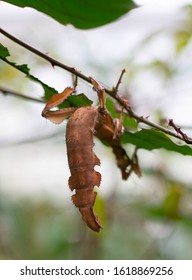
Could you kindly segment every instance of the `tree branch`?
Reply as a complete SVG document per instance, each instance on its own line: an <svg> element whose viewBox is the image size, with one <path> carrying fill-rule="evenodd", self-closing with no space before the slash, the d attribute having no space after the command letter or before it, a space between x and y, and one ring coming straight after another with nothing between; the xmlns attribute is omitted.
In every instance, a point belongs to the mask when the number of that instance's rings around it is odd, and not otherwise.
<svg viewBox="0 0 192 280"><path fill-rule="evenodd" d="M1 92L5 95L12 95L17 97L22 98L26 100L31 101L42 103L44 103L47 101L40 99L35 98L28 96L24 95L15 91L11 89L3 88L5 87L0 87L0 92Z"/></svg>
<svg viewBox="0 0 192 280"><path fill-rule="evenodd" d="M51 63L52 66L57 66L73 74L90 83L91 85L91 81L90 78L78 71L73 67L70 67L60 62L45 54L27 44L23 42L17 38L13 36L1 28L0 29L0 33L1 33L11 40L28 50L40 57Z"/></svg>
<svg viewBox="0 0 192 280"><path fill-rule="evenodd" d="M112 90L105 88L106 93L109 95L114 99L125 109L129 116L135 118L138 122L143 123L144 123L150 127L154 128L183 141L189 144L189 143L192 144L192 139L188 137L187 138L187 142L186 140L183 136L162 126L151 121L146 118L135 113L127 102L117 94L117 91L119 86L121 82L122 77L125 72L125 70L123 70L118 81L116 86L112 88ZM58 61L47 55L32 47L11 35L2 29L0 27L0 33L1 33L16 43L42 58L51 63L52 66L57 66L65 70L82 79L91 84L92 84L91 78L85 75L78 71L73 67L70 67Z"/></svg>
<svg viewBox="0 0 192 280"><path fill-rule="evenodd" d="M191 144L192 144L192 142L190 138L181 130L181 127L179 127L174 123L173 119L169 119L169 123L168 121L169 126L173 127L178 134L181 135L181 136L186 143Z"/></svg>

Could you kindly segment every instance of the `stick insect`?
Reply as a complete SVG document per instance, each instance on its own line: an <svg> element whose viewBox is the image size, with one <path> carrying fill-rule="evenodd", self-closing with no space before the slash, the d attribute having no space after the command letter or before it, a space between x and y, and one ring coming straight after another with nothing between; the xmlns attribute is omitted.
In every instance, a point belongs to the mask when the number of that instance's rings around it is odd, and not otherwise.
<svg viewBox="0 0 192 280"><path fill-rule="evenodd" d="M75 92L74 88L67 87L62 93L53 95L45 106L42 112L42 116L48 119L55 124L59 124L69 117L66 129L66 141L68 162L71 175L68 182L70 190L76 192L72 196L72 200L74 204L79 210L86 225L94 231L99 232L102 227L100 222L97 216L94 212L93 208L97 194L94 190L95 186L99 187L101 182L101 174L94 169L96 165L100 165L100 160L93 151L94 141L94 136L98 137L98 138L108 144L112 149L115 155L118 168L120 169L122 175L122 179L126 180L129 176L130 172L130 166L132 165L132 161L127 154L120 142L120 138L123 132L122 121L122 117L118 120L112 118L106 108L106 97L104 87L90 77L93 85L93 89L97 92L99 102L99 106L89 106L77 108L71 107L53 111L51 110L59 105L69 96Z"/></svg>

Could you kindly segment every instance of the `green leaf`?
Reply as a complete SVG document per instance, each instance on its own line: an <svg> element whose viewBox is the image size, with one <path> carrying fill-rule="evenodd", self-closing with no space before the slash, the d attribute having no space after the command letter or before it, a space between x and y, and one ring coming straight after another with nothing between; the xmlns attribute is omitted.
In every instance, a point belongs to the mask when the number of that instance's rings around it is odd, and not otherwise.
<svg viewBox="0 0 192 280"><path fill-rule="evenodd" d="M35 9L45 14L50 16L59 22L65 25L70 24L74 25L76 28L85 29L94 28L112 22L125 14L138 6L131 0L92 0L88 1L78 0L41 0L5 0L3 1L20 7L30 7Z"/></svg>
<svg viewBox="0 0 192 280"><path fill-rule="evenodd" d="M173 66L168 62L161 60L154 60L153 62L149 64L149 68L152 68L162 73L168 78L172 78L175 73L175 70Z"/></svg>
<svg viewBox="0 0 192 280"><path fill-rule="evenodd" d="M183 155L187 155L191 156L192 154L192 149L190 146L186 145L178 145L171 141L171 140L167 135L162 132L152 129L141 129L143 130L133 133L129 132L125 132L122 137L122 143L130 143L134 145L139 148L142 148L148 150L159 149L163 148L167 150L177 152Z"/></svg>
<svg viewBox="0 0 192 280"><path fill-rule="evenodd" d="M72 95L68 97L68 100L73 106L78 107L87 106L91 106L93 102L82 93L77 95Z"/></svg>
<svg viewBox="0 0 192 280"><path fill-rule="evenodd" d="M0 43L0 56L1 58L5 58L9 56L10 55L8 49L5 47Z"/></svg>
<svg viewBox="0 0 192 280"><path fill-rule="evenodd" d="M136 130L138 126L138 125L135 119L128 116L127 114L123 113L123 125L124 127L132 130ZM115 107L115 102L111 98L107 98L106 101L106 107L107 109L110 113L113 118L118 118L118 119L120 118L120 114Z"/></svg>
<svg viewBox="0 0 192 280"><path fill-rule="evenodd" d="M178 31L177 33L176 31L175 38L176 50L178 53L182 51L191 41L192 37L191 32L185 31Z"/></svg>
<svg viewBox="0 0 192 280"><path fill-rule="evenodd" d="M107 109L110 113L113 118L119 118L119 112L117 112L117 109L116 111L114 100L110 99L112 98L107 98L106 101L106 107Z"/></svg>
<svg viewBox="0 0 192 280"><path fill-rule="evenodd" d="M60 106L57 107L62 108L74 107L91 106L93 102L94 101L92 101L86 97L83 93L77 95L73 95L69 96Z"/></svg>
<svg viewBox="0 0 192 280"><path fill-rule="evenodd" d="M26 64L20 65L15 64L17 63L11 62L6 58L10 56L8 49L1 44L0 45L0 58L7 63L18 70L26 75L26 77L33 81L38 83L43 87L44 91L44 97L42 97L46 100L49 100L52 95L56 93L58 92L53 88L44 83L40 80L34 76L30 74L30 70L28 66ZM63 104L60 105L59 108L76 107L87 106L91 106L92 103L94 103L83 94L78 94L80 95L73 95L68 97Z"/></svg>
<svg viewBox="0 0 192 280"><path fill-rule="evenodd" d="M16 63L12 62L6 58L10 56L8 49L1 44L0 45L0 58L8 64L15 68L26 75L26 77L35 82L40 84L43 88L44 90L44 94L45 100L47 100L54 94L58 92L54 89L55 88L50 87L34 76L30 74L30 70L28 66L26 64L18 65Z"/></svg>

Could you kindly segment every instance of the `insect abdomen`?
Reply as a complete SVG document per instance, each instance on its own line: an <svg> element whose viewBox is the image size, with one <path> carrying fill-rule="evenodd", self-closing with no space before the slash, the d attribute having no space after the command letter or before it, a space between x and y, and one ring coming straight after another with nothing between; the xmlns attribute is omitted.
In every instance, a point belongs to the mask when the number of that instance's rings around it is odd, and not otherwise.
<svg viewBox="0 0 192 280"><path fill-rule="evenodd" d="M100 223L96 215L94 214L93 209L94 203L96 198L96 194L93 190L94 186L100 186L101 177L100 173L99 173L94 170L94 166L100 164L99 160L93 151L93 135L98 112L95 107L82 107L77 109L68 122L66 132L66 140L68 160L71 176L69 179L69 186L71 190L76 190L74 196L73 194L72 199L76 207L78 207L81 213L84 220L91 229L95 231L99 231L101 227Z"/></svg>

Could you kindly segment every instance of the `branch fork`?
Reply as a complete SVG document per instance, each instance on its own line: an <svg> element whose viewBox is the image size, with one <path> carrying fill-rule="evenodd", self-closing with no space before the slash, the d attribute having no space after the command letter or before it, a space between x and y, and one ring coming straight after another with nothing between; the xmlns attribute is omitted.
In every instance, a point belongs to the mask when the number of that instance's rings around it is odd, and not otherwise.
<svg viewBox="0 0 192 280"><path fill-rule="evenodd" d="M143 123L166 134L174 137L183 141L188 144L192 144L192 139L188 137L185 133L183 133L181 129L175 126L172 121L170 122L169 120L169 125L173 127L175 130L175 132L164 127L158 124L151 121L147 118L140 116L132 110L131 106L129 105L127 101L126 101L118 95L118 90L120 85L122 81L123 75L127 72L125 71L127 70L123 69L117 82L116 86L111 89L105 88L104 89L106 93L119 103L119 105L123 107L127 114L131 117L135 118L138 122ZM56 66L61 68L69 72L76 77L73 83L74 83L75 87L77 86L77 78L80 78L90 84L92 84L92 78L83 74L79 71L74 68L75 67L70 67L41 52L38 50L23 42L17 38L13 36L1 28L0 29L0 33L1 33L8 38L23 47L42 58L51 63L52 66ZM12 91L7 89L6 92L12 94ZM32 99L27 97L26 97L22 97L30 100ZM41 100L37 100L35 101L42 102L42 100ZM4 92L3 91L2 88L0 91ZM20 95L19 93L18 96Z"/></svg>

